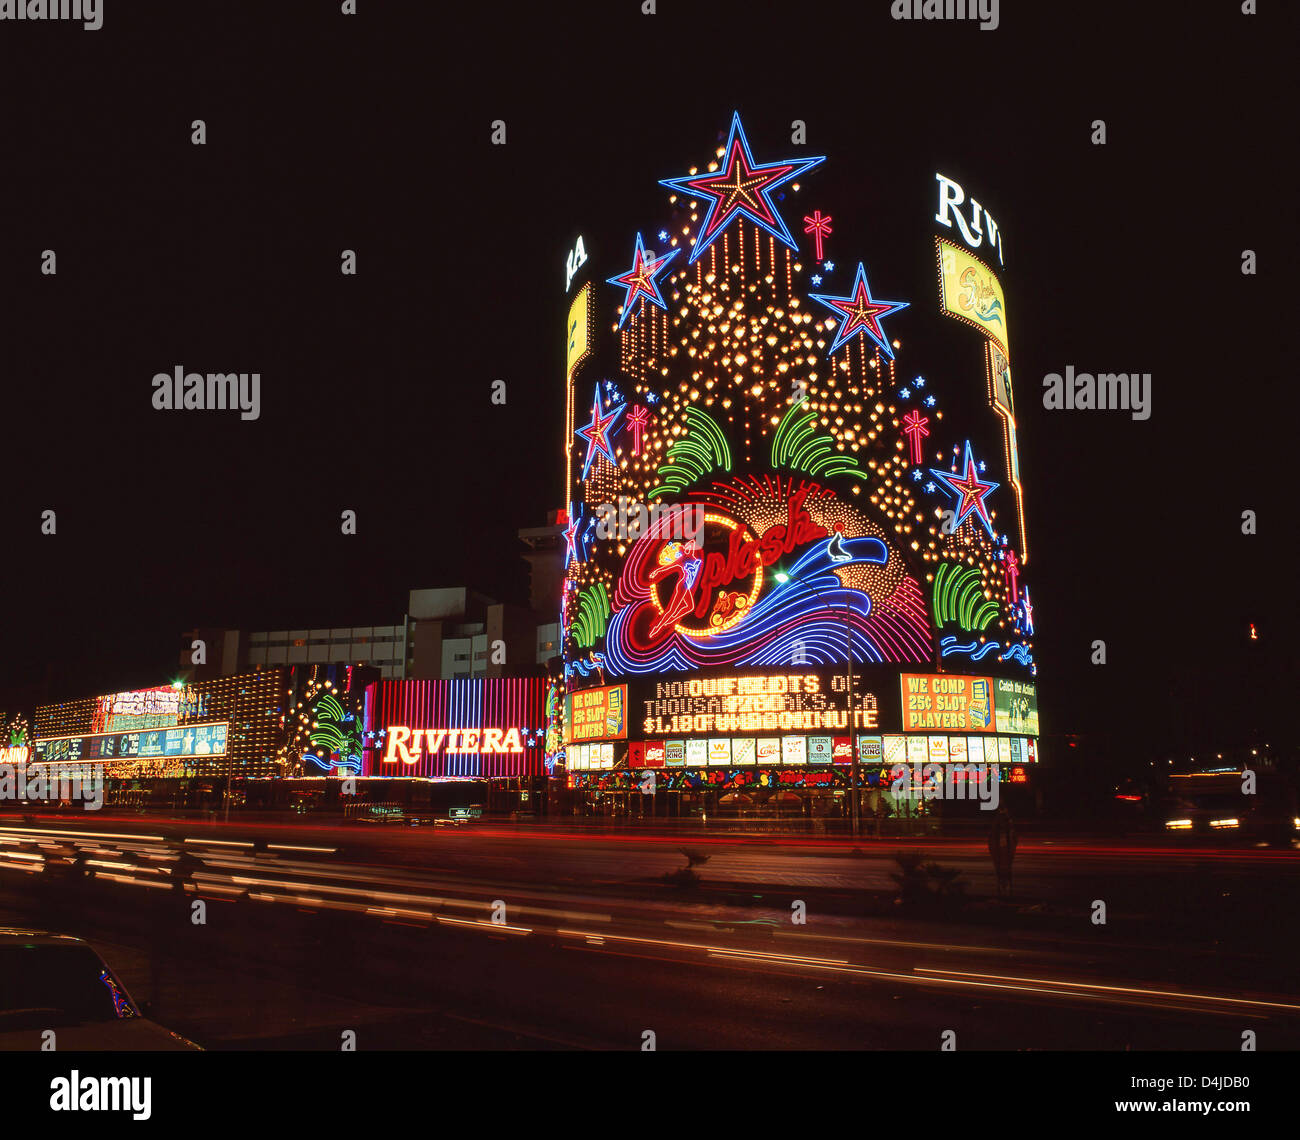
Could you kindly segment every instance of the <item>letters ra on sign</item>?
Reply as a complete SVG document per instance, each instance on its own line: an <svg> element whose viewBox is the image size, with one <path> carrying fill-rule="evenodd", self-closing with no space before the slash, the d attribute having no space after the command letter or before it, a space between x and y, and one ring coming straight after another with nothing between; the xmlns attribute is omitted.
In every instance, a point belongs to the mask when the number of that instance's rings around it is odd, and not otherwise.
<svg viewBox="0 0 1300 1140"><path fill-rule="evenodd" d="M999 265L1004 264L1001 233L993 217L973 198L968 200L961 185L937 172L935 176L938 186L938 208L935 221L951 229L954 223L968 246L973 249L981 248L986 239L990 249L996 249Z"/></svg>
<svg viewBox="0 0 1300 1140"><path fill-rule="evenodd" d="M566 259L566 294L570 288L573 278L577 272L587 260L583 239L580 235L573 250L568 253Z"/></svg>

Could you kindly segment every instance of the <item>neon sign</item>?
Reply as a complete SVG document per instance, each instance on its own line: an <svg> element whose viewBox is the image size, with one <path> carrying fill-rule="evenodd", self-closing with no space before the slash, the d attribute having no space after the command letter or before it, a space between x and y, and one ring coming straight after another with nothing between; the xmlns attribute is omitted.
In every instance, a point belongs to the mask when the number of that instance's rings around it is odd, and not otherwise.
<svg viewBox="0 0 1300 1140"><path fill-rule="evenodd" d="M453 777L513 777L545 773L546 682L541 678L380 681L367 686L364 713L362 774L370 776Z"/></svg>
<svg viewBox="0 0 1300 1140"><path fill-rule="evenodd" d="M661 180L661 184L685 196L708 201L708 208L689 260L693 264L736 218L743 217L792 249L797 248L784 221L777 212L772 199L773 193L823 161L825 156L756 165L738 111L733 116L722 167L717 173Z"/></svg>
<svg viewBox="0 0 1300 1140"><path fill-rule="evenodd" d="M579 268L586 263L587 257L582 236L579 235L573 250L566 255L566 284L565 288L566 294L570 287L572 280Z"/></svg>
<svg viewBox="0 0 1300 1140"><path fill-rule="evenodd" d="M957 208L967 201L962 185L936 172L935 178L939 185L939 205L934 221L951 229L954 221L964 240L972 248L979 248L987 237L990 248L996 246L999 263L1004 265L1000 230L992 217L974 198L969 200L970 214L970 224Z"/></svg>
<svg viewBox="0 0 1300 1140"><path fill-rule="evenodd" d="M387 745L382 761L386 764L401 762L410 765L419 763L424 750L431 756L443 751L450 754L512 753L520 755L524 750L519 728L502 729L498 728L478 729L414 730L405 726L390 726L386 732Z"/></svg>

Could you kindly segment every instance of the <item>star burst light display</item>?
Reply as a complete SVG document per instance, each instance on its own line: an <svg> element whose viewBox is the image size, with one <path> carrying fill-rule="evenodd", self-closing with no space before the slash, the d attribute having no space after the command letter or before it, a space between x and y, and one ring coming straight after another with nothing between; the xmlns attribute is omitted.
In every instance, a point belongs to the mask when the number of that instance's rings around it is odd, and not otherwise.
<svg viewBox="0 0 1300 1140"><path fill-rule="evenodd" d="M832 354L859 332L865 332L876 344L887 359L892 360L895 355L880 323L881 318L908 307L910 303L904 302L879 300L872 297L867 284L865 266L859 262L852 291L845 297L816 294L809 295L815 300L833 310L842 320L829 353Z"/></svg>
<svg viewBox="0 0 1300 1140"><path fill-rule="evenodd" d="M620 323L620 328L631 315L638 298L643 298L663 309L667 309L657 278L681 250L675 248L665 255L656 256L646 252L641 233L637 233L632 268L623 274L606 279L608 283L625 289L625 296Z"/></svg>
<svg viewBox="0 0 1300 1140"><path fill-rule="evenodd" d="M793 249L797 248L786 224L777 211L772 199L772 194L826 159L822 156L761 164L755 163L738 111L733 116L721 168L718 172L704 175L690 175L661 180L661 184L689 197L708 201L708 208L688 262L694 263L735 218L744 217Z"/></svg>
<svg viewBox="0 0 1300 1140"><path fill-rule="evenodd" d="M611 436L617 431L618 418L624 413L624 405L619 404L607 413L602 412L600 395L598 386L592 407L592 417L588 424L576 429L575 433L588 444L583 471L583 478L586 479L592 463L597 454L602 455L612 464L616 462Z"/></svg>
<svg viewBox="0 0 1300 1140"><path fill-rule="evenodd" d="M955 498L957 505L957 514L952 526L954 532L970 514L975 513L991 537L995 535L985 499L1000 484L981 480L970 442L965 442L965 473L962 478L938 469L931 469L931 474L938 478Z"/></svg>

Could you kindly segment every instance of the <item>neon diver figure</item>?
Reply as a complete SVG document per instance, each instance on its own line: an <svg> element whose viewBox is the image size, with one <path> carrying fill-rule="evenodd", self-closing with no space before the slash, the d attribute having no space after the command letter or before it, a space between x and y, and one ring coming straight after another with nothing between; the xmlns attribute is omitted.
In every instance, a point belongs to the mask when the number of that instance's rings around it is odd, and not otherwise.
<svg viewBox="0 0 1300 1140"><path fill-rule="evenodd" d="M668 604L649 632L651 638L655 638L665 629L673 626L695 608L693 588L702 566L702 559L695 556L695 541L687 541L684 547L679 543L667 543L659 554L659 564L648 574L651 584L677 570L680 574Z"/></svg>

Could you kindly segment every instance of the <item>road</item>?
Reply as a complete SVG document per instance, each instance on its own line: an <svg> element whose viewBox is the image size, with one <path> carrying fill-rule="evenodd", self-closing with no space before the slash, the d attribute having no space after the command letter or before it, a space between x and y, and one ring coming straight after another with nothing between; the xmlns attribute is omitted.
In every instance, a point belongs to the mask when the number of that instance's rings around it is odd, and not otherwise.
<svg viewBox="0 0 1300 1140"><path fill-rule="evenodd" d="M346 1029L366 1048L641 1048L648 1031L659 1049L937 1049L947 1031L963 1049L1240 1049L1242 1031L1256 1032L1260 1049L1300 1048L1300 1002L1291 946L1275 919L1300 903L1300 854L1294 851L1210 848L1077 839L1025 840L1018 852L1014 900L996 900L988 854L976 842L912 843L965 884L965 901L899 901L897 842L849 844L579 834L564 829L324 827L81 816L0 822L0 922L57 928L92 940L159 1020L210 1048L336 1049ZM695 855L698 885L670 885L663 876L687 865L683 847ZM87 877L69 875L78 854Z"/></svg>

